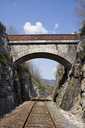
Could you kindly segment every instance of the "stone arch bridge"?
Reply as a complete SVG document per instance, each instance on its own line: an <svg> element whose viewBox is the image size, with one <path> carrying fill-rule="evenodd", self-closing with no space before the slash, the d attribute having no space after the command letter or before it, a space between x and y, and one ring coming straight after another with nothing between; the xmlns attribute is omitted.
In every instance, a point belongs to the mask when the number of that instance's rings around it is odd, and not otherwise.
<svg viewBox="0 0 85 128"><path fill-rule="evenodd" d="M80 38L78 34L57 34L51 35L53 34L49 34L47 35L8 35L9 43L11 50L11 56L12 54L14 64L20 64L31 59L38 58L46 58L54 60L60 63L66 67L71 67L71 66L75 59L76 51L76 47L80 40Z"/></svg>

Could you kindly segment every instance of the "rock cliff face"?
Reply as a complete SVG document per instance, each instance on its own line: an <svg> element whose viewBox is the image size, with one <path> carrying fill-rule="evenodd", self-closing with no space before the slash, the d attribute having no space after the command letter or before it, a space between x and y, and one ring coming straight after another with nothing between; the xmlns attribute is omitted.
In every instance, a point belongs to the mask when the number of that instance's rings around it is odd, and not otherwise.
<svg viewBox="0 0 85 128"><path fill-rule="evenodd" d="M64 82L65 83L61 85L60 83L57 88L56 102L58 106L65 110L70 111L75 114L79 115L85 119L85 38L84 38L82 39L81 40L81 41L78 46L75 60L74 64L73 64L71 69L68 75L68 79ZM62 78L61 79L62 81Z"/></svg>
<svg viewBox="0 0 85 128"><path fill-rule="evenodd" d="M6 46L0 45L0 115L3 115L4 113L11 112L9 111L15 107L14 94L13 80L13 76L12 65L10 57L8 48Z"/></svg>
<svg viewBox="0 0 85 128"><path fill-rule="evenodd" d="M26 71L23 67L24 66L17 66L17 68L14 68L10 54L10 53L9 49L7 45L4 44L7 42L0 39L0 42L2 42L4 43L0 45L0 116L2 116L7 113L14 109L16 106L36 95L36 93L32 84L30 74L29 76L29 72Z"/></svg>
<svg viewBox="0 0 85 128"><path fill-rule="evenodd" d="M35 91L32 83L31 76L29 72L29 70L26 66L25 64L23 65L18 65L16 71L17 69L17 74L16 75L15 82L17 79L18 83L18 85L17 87L15 83L16 89L16 91L19 91L20 93L17 92L17 94L20 94L21 92L21 97L20 95L22 102L28 100L32 97L36 96L36 91Z"/></svg>

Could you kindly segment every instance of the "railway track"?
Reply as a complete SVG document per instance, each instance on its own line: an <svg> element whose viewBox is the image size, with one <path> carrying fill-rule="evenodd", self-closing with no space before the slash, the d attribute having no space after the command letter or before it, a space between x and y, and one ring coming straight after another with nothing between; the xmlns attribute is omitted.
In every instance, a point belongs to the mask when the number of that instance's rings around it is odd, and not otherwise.
<svg viewBox="0 0 85 128"><path fill-rule="evenodd" d="M76 121L76 125L75 123L75 119L77 118L72 117L72 115L68 113L64 112L63 114L60 109L56 108L56 105L55 105L51 102L46 99L42 99L42 98L40 99L35 99L37 100L33 99L32 101L28 101L26 102L22 105L21 105L17 108L11 113L5 116L4 118L0 119L0 128L85 128L84 126L85 126L80 120L79 124L77 120ZM66 113L66 117L65 115Z"/></svg>
<svg viewBox="0 0 85 128"><path fill-rule="evenodd" d="M26 102L15 110L13 113L7 114L9 115L5 117L0 120L0 128L64 128L63 125L63 121L61 117L59 115L59 119L56 115L56 121L52 113L53 112L48 110L51 110L47 108L50 108L46 106L49 106L46 104L51 103L49 100L41 98L38 99L34 99L31 101ZM53 109L52 107L51 109Z"/></svg>
<svg viewBox="0 0 85 128"><path fill-rule="evenodd" d="M32 107L28 116L23 126L23 128L56 128L55 124L53 120L47 107L45 103L45 102L38 101L34 103L33 107Z"/></svg>

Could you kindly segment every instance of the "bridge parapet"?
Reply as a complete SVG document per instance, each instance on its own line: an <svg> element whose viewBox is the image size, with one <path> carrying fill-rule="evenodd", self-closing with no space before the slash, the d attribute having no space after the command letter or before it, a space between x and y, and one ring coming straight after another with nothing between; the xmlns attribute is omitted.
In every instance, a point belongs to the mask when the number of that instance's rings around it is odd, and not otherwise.
<svg viewBox="0 0 85 128"><path fill-rule="evenodd" d="M80 40L80 35L78 34L41 34L43 35L39 34L41 35L8 35L9 42L10 41L18 41L16 42L21 41L44 41L42 40L49 41L60 41L58 40L62 41L60 40L65 41L63 40L68 41L74 40L72 41Z"/></svg>

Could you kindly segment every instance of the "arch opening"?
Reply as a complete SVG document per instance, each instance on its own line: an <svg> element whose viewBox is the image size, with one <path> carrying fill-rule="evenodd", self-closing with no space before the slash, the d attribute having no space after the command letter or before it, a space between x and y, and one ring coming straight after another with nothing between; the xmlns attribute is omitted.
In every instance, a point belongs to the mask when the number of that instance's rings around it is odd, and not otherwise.
<svg viewBox="0 0 85 128"><path fill-rule="evenodd" d="M41 59L39 58L49 59L59 63L63 65L65 70L65 73L63 75L62 79L61 79L59 84L61 84L61 85L67 80L67 76L69 71L71 67L71 63L67 60L60 56L53 54L45 52L38 52L36 53L28 54L24 56L23 56L15 61L14 64L16 68L18 64L19 65L23 64L23 63L33 59Z"/></svg>

